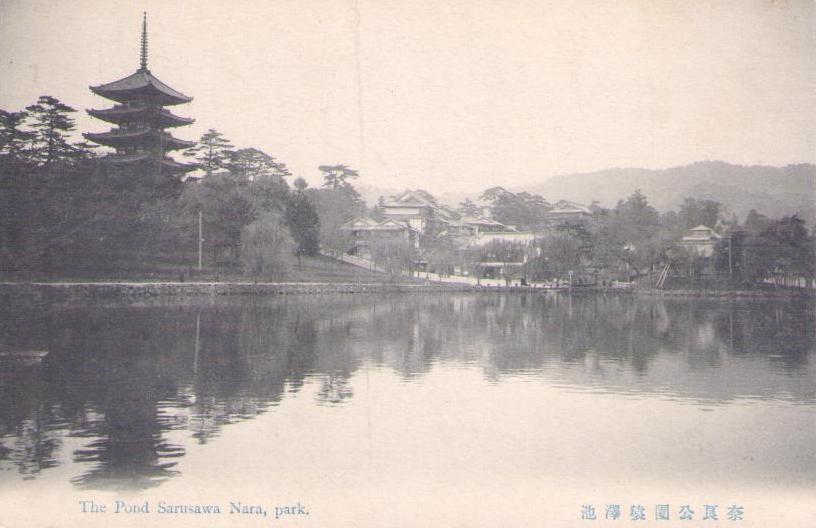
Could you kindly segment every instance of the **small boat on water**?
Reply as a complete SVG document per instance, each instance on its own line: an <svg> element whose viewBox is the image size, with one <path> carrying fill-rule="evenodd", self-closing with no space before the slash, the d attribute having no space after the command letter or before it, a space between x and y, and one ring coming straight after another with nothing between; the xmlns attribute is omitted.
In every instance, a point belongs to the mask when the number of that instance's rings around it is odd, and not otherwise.
<svg viewBox="0 0 816 528"><path fill-rule="evenodd" d="M632 289L636 287L637 283L633 282L619 281L612 281L610 288L614 289Z"/></svg>
<svg viewBox="0 0 816 528"><path fill-rule="evenodd" d="M49 351L37 350L0 350L0 362L11 362L25 364L38 364L48 355Z"/></svg>

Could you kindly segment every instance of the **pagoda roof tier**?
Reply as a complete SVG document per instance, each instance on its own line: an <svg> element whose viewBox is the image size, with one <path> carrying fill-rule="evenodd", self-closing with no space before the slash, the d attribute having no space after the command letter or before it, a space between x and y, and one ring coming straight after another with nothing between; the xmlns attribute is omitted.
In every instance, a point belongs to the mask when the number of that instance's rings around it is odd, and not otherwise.
<svg viewBox="0 0 816 528"><path fill-rule="evenodd" d="M183 140L176 138L168 134L162 134L162 147L164 151L170 150L183 149L190 148L196 145L196 141L191 141Z"/></svg>
<svg viewBox="0 0 816 528"><path fill-rule="evenodd" d="M177 116L166 110L155 106L136 105L132 106L122 106L118 105L111 108L98 110L94 109L87 110L88 114L101 120L116 124L120 124L134 122L150 122L161 128L181 126L192 124L195 119Z"/></svg>
<svg viewBox="0 0 816 528"><path fill-rule="evenodd" d="M116 130L100 133L83 133L83 137L89 140L102 145L113 147L123 147L131 145L146 145L154 142L155 132L149 128L137 128L139 129L120 130Z"/></svg>
<svg viewBox="0 0 816 528"><path fill-rule="evenodd" d="M128 146L147 145L154 145L160 139L162 150L171 150L189 148L195 145L195 142L178 139L166 133L157 133L154 129L146 128L138 128L140 129L117 130L101 133L84 133L83 136L87 139L96 143L110 147L119 148Z"/></svg>
<svg viewBox="0 0 816 528"><path fill-rule="evenodd" d="M122 79L109 83L90 87L91 91L105 98L118 102L125 102L141 100L151 100L156 101L163 105L174 105L186 103L192 101L192 97L187 96L171 88L150 73L146 68L141 68L131 75Z"/></svg>
<svg viewBox="0 0 816 528"><path fill-rule="evenodd" d="M166 168L179 171L188 172L199 168L198 164L188 163L180 163L173 160L169 158L162 158L162 165Z"/></svg>
<svg viewBox="0 0 816 528"><path fill-rule="evenodd" d="M146 152L134 154L124 155L113 154L103 158L104 162L120 165L125 165L137 163L142 163L151 161L155 158L149 153ZM180 163L168 157L164 157L161 161L162 167L176 171L188 172L198 168L198 164L188 164Z"/></svg>

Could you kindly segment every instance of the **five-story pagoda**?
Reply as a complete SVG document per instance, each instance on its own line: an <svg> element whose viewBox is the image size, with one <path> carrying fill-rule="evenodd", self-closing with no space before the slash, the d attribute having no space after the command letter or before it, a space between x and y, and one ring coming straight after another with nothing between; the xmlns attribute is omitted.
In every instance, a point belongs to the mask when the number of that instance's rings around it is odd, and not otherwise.
<svg viewBox="0 0 816 528"><path fill-rule="evenodd" d="M105 161L124 167L152 169L159 174L169 175L194 169L196 165L179 163L166 156L167 151L190 148L196 143L178 139L167 133L164 129L192 124L193 119L177 116L163 107L191 102L191 98L169 87L154 76L147 67L147 22L145 13L142 27L140 68L130 76L107 84L90 87L91 92L118 103L111 108L99 110L92 109L86 110L91 116L116 125L111 131L102 133L84 133L84 137L93 142L116 149L116 153L106 157Z"/></svg>

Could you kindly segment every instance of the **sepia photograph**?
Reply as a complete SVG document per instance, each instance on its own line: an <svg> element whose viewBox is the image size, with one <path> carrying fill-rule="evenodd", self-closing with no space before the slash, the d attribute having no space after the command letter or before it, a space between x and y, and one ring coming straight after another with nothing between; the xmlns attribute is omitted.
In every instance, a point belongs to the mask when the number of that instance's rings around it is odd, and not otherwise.
<svg viewBox="0 0 816 528"><path fill-rule="evenodd" d="M0 0L0 528L262 528L788 528L816 526L816 4L802 0Z"/></svg>

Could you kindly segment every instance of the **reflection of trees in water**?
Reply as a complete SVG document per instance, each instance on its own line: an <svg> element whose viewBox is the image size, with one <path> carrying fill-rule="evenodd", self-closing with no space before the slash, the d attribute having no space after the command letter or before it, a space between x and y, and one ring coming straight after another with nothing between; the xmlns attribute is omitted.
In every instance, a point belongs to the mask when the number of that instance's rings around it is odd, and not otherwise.
<svg viewBox="0 0 816 528"><path fill-rule="evenodd" d="M320 383L320 387L317 394L317 401L321 403L338 404L352 397L354 393L352 388L349 385L349 377L339 377L329 374L321 378Z"/></svg>
<svg viewBox="0 0 816 528"><path fill-rule="evenodd" d="M783 303L642 299L628 297L574 296L571 302L567 297L541 298L532 305L539 316L523 314L516 321L504 324L504 334L524 323L534 331L520 333L520 341L507 340L502 332L489 331L485 337L491 344L491 366L488 376L499 376L503 373L545 369L556 361L559 374L566 383L613 391L670 393L684 397L723 401L742 396L791 398L813 401L814 393L802 379L808 377L809 355L815 345L812 307ZM635 381L625 374L630 371L639 374L640 381ZM563 367L576 364L574 370Z"/></svg>
<svg viewBox="0 0 816 528"><path fill-rule="evenodd" d="M643 322L643 309L630 297L575 296L575 297L540 295L528 299L524 308L520 309L520 299L514 298L488 300L484 313L475 313L472 327L481 330L479 341L486 344L490 352L489 374L492 378L502 373L537 370L555 362L563 364L581 364L596 358L615 361L639 372L646 371L651 359L658 353L657 338L639 327Z"/></svg>
<svg viewBox="0 0 816 528"><path fill-rule="evenodd" d="M174 395L173 375L175 366L165 358L164 346L173 347L172 330L165 321L154 322L150 313L139 309L130 311L56 310L42 328L39 324L29 325L25 330L50 337L47 349L51 351L44 364L33 369L42 379L41 391L35 390L18 378L3 381L3 386L21 392L20 401L33 403L54 411L40 422L43 430L59 438L68 435L93 440L73 454L74 461L90 464L88 471L74 480L78 485L90 487L145 487L171 475L172 459L183 454L183 450L164 441L161 433L172 427L173 420L160 414L158 401Z"/></svg>
<svg viewBox="0 0 816 528"><path fill-rule="evenodd" d="M740 355L758 355L770 357L773 364L795 371L807 363L809 352L813 350L816 333L812 307L768 303L762 305L736 306L728 315L722 314L718 320L719 331L721 335L728 335L731 340L733 352Z"/></svg>
<svg viewBox="0 0 816 528"><path fill-rule="evenodd" d="M94 312L87 315L68 313L69 323L60 329L69 334L60 336L67 339L60 355L56 356L52 378L63 386L63 392L71 407L83 410L81 422L72 424L70 436L92 439L73 453L74 461L89 466L85 473L72 479L76 485L88 488L143 488L155 486L175 474L176 459L184 454L184 449L164 439L164 432L179 426L180 417L170 413L160 402L174 399L180 378L184 375L187 366L165 351L184 345L185 341L179 333L178 321L168 318L155 319L149 310L137 309L132 311ZM76 327L86 331L73 332Z"/></svg>
<svg viewBox="0 0 816 528"><path fill-rule="evenodd" d="M57 432L44 426L39 409L31 419L25 419L17 423L14 429L3 433L7 438L8 445L0 444L0 461L6 460L15 466L20 474L26 479L35 478L40 471L59 465L56 453L61 445L61 438Z"/></svg>
<svg viewBox="0 0 816 528"><path fill-rule="evenodd" d="M58 465L57 453L62 445L61 435L53 424L62 422L60 410L49 400L45 391L40 370L31 366L20 366L0 362L0 442L0 469L11 463L24 478L34 478L40 471Z"/></svg>
<svg viewBox="0 0 816 528"><path fill-rule="evenodd" d="M801 382L815 342L812 307L776 302L643 299L627 295L523 296L484 294L477 296L443 296L391 299L345 312L353 334L357 325L365 339L366 356L377 364L392 367L407 377L422 375L436 362L481 363L489 379L500 379L505 373L544 375L565 383L619 391L672 392L681 396L727 400L742 395L814 399Z"/></svg>
<svg viewBox="0 0 816 528"><path fill-rule="evenodd" d="M192 382L195 403L191 407L191 429L201 444L218 435L222 426L256 416L279 402L287 388L294 393L302 388L305 374L312 370L315 360L315 340L314 321L305 317L295 305L289 302L274 304L253 304L237 310L218 310L202 313L201 320L199 367Z"/></svg>
<svg viewBox="0 0 816 528"><path fill-rule="evenodd" d="M85 428L75 430L73 436L94 438L86 446L74 452L74 462L93 464L91 469L71 481L82 487L96 489L146 488L156 486L176 473L172 468L176 465L175 459L184 455L184 448L168 443L162 436L172 426L161 415L157 416L156 401L149 397L130 394L112 394L111 399L101 411L99 420L90 422Z"/></svg>
<svg viewBox="0 0 816 528"><path fill-rule="evenodd" d="M153 486L174 475L184 450L168 440L168 431L182 428L203 444L218 436L223 426L258 416L311 381L319 404L342 404L354 396L351 379L361 367L394 369L404 380L419 379L437 365L481 365L489 379L499 380L506 374L534 375L564 383L648 392L654 386L665 386L679 394L724 400L762 385L769 396L780 391L812 401L812 391L796 381L808 367L814 336L812 308L776 303L636 299L629 296L508 295L489 293L474 295L324 296L226 300L200 307L29 308L7 304L17 324L0 328L0 344L51 350L43 367L0 372L0 399L11 404L0 406L0 463L12 464L26 476L58 464L64 435L88 439L71 457L88 468L73 481L86 488ZM735 364L751 373L724 373ZM688 372L700 372L700 381L689 380ZM732 382L720 387L725 376Z"/></svg>
<svg viewBox="0 0 816 528"><path fill-rule="evenodd" d="M528 304L529 309L515 316L503 317L499 305L493 315L474 326L484 329L484 339L492 345L493 360L499 372L537 368L555 359L562 363L583 362L588 354L596 356L608 363L612 361L641 373L647 373L653 361L662 355L682 354L688 366L716 367L724 354L778 360L801 366L812 349L814 332L811 312L801 307L784 304L742 303L639 299L626 296L574 296L571 301L568 297L538 297Z"/></svg>

